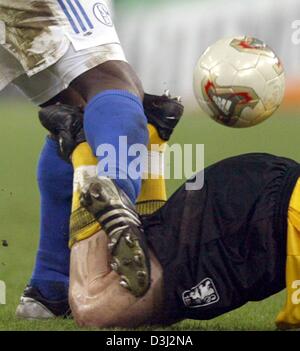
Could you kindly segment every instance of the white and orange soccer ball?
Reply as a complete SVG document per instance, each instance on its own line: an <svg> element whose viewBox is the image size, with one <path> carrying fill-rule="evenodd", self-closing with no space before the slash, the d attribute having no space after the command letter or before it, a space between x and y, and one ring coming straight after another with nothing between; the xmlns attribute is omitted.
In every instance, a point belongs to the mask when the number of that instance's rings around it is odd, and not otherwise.
<svg viewBox="0 0 300 351"><path fill-rule="evenodd" d="M241 128L253 126L263 121L272 115L278 108L283 100L285 89L285 77L283 68L281 62L272 49L263 42L257 39L250 37L235 37L220 40L206 50L199 60L195 68L194 75L194 92L197 100L200 106L211 118L220 123L227 126Z"/></svg>

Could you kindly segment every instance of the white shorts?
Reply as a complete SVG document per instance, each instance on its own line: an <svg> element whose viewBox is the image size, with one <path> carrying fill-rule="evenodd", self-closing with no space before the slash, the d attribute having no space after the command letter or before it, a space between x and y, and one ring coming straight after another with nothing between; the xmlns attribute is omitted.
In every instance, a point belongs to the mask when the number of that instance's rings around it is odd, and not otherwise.
<svg viewBox="0 0 300 351"><path fill-rule="evenodd" d="M73 80L83 73L107 61L114 60L126 61L126 59L110 16L109 10L104 1L92 0L46 0L42 2L17 0L0 0L0 91L11 83L16 84L30 100L39 105L44 103L68 87ZM40 8L35 4L41 4Z"/></svg>
<svg viewBox="0 0 300 351"><path fill-rule="evenodd" d="M17 86L33 103L40 105L48 101L55 96L68 87L73 80L85 72L107 61L113 60L126 61L126 59L120 44L108 44L76 52L71 44L67 52L58 62L46 69L30 77L24 73L13 81L13 84Z"/></svg>

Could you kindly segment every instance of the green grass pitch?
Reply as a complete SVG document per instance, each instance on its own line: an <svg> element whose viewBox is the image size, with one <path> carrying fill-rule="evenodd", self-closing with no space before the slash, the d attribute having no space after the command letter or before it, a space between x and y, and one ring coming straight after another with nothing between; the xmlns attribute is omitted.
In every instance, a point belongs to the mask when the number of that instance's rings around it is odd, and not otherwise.
<svg viewBox="0 0 300 351"><path fill-rule="evenodd" d="M30 322L17 320L14 316L15 309L23 289L30 276L38 243L39 223L39 199L35 176L38 157L46 133L39 124L35 108L28 104L9 101L0 103L0 221L0 240L8 240L9 247L0 246L0 280L5 281L7 288L7 305L0 305L0 330L78 330L72 320L60 320L40 322L34 321ZM205 144L205 161L206 165L226 157L249 152L268 152L293 158L300 161L300 111L281 109L274 117L259 126L243 130L238 130L222 127L202 115L186 116L173 135L172 142ZM256 303L250 303L239 309L211 321L185 321L169 328L171 330L274 330L274 318L284 302L284 292L262 302ZM169 181L168 186L170 194L179 186L180 181Z"/></svg>

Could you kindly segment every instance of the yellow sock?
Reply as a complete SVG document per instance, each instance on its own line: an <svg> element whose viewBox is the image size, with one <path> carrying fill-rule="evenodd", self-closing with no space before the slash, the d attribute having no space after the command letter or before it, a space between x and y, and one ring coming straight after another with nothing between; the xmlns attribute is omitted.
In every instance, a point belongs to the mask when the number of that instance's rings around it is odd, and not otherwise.
<svg viewBox="0 0 300 351"><path fill-rule="evenodd" d="M164 147L166 144L166 142L160 138L156 128L152 125L148 123L149 141L148 149L149 155L149 159L155 158L155 169L150 169L150 166L148 172L142 182L142 187L141 192L136 205L137 210L140 215L150 215L164 205L167 199L166 188L165 180L163 174L163 157Z"/></svg>
<svg viewBox="0 0 300 351"><path fill-rule="evenodd" d="M98 232L101 228L100 225L90 213L80 205L80 189L83 185L86 177L91 177L96 176L96 167L98 162L97 158L93 154L89 145L85 142L78 145L72 155L72 162L74 170L73 196L72 205L72 210L70 222L70 243L69 241L70 248L75 242L83 240Z"/></svg>
<svg viewBox="0 0 300 351"><path fill-rule="evenodd" d="M284 307L277 317L276 322L277 326L282 329L293 328L300 328L300 179L299 179L295 188L289 204L288 217L287 249L286 272L286 302Z"/></svg>

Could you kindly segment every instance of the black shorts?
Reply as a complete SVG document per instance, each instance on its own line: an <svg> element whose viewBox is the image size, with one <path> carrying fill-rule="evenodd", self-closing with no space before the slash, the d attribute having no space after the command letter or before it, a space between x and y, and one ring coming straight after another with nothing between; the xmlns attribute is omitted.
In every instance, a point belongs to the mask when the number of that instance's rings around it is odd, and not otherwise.
<svg viewBox="0 0 300 351"><path fill-rule="evenodd" d="M236 308L249 301L259 301L285 288L287 213L289 201L300 172L300 165L292 160L265 154L247 154L222 161L205 169L205 180L203 189L198 191L186 191L183 185L159 211L143 221L149 244L163 267L164 277L164 309L166 316L172 320L188 318L195 319L210 319Z"/></svg>

